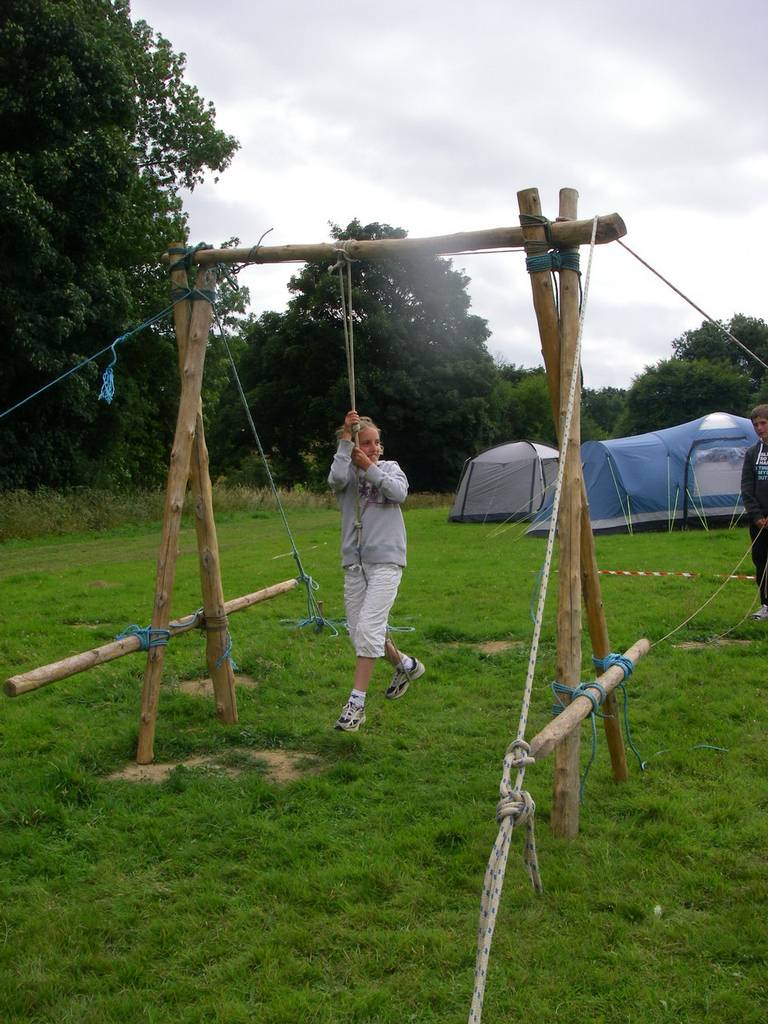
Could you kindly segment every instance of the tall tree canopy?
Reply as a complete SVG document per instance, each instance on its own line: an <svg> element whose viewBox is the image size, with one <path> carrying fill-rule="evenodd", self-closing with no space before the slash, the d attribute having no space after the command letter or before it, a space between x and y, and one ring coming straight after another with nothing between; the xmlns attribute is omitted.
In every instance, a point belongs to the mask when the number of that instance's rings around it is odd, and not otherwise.
<svg viewBox="0 0 768 1024"><path fill-rule="evenodd" d="M496 372L485 342L489 333L485 321L469 312L468 279L442 258L422 257L352 263L357 408L380 424L386 449L403 464L414 489L446 491L454 487L464 460L491 437L488 400ZM340 424L350 404L338 276L325 265L308 264L289 284L293 295L284 314L266 313L250 328L239 372L261 437L283 482L324 481L334 446L334 428ZM211 445L214 469L230 473L246 459L254 444L244 427L243 414L230 394L220 410ZM344 229L332 227L333 238L383 239L404 237L405 231L385 224L352 222Z"/></svg>
<svg viewBox="0 0 768 1024"><path fill-rule="evenodd" d="M687 361L702 360L724 364L740 371L749 381L750 396L755 400L766 397L766 369L724 334L716 324L706 321L699 328L686 332L671 343L675 358ZM768 364L768 325L762 319L735 314L729 323L721 324L741 343L764 362Z"/></svg>
<svg viewBox="0 0 768 1024"><path fill-rule="evenodd" d="M672 358L660 361L635 379L627 394L626 407L618 425L621 434L628 435L661 429L692 420L711 412L720 411L744 415L749 401L749 380L741 371L726 364L700 359L690 361Z"/></svg>
<svg viewBox="0 0 768 1024"><path fill-rule="evenodd" d="M0 226L13 247L0 266L0 334L6 353L0 384L0 413L167 305L169 292L157 256L172 241L186 236L179 189L195 187L207 170L221 171L229 164L238 143L215 126L215 112L184 79L185 57L142 21L132 25L126 0L5 0L0 17ZM177 391L176 352L168 325L144 332L119 349L121 369L117 399L112 407L96 401L99 368L92 364L0 421L0 487L29 487L93 482L100 472L104 483L155 482L164 471Z"/></svg>

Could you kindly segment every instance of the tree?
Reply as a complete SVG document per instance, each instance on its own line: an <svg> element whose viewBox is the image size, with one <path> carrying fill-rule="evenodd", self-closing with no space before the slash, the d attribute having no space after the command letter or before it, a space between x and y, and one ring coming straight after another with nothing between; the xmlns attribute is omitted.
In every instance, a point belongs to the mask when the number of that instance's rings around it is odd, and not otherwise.
<svg viewBox="0 0 768 1024"><path fill-rule="evenodd" d="M768 364L768 325L762 319L735 314L729 323L718 325L705 320L699 328L685 332L671 343L676 358L687 361L702 360L724 364L739 369L749 380L750 392L755 401L766 389L766 369L726 336L720 328L723 327L764 362Z"/></svg>
<svg viewBox="0 0 768 1024"><path fill-rule="evenodd" d="M513 365L500 365L497 379L490 400L490 408L493 425L493 443L525 439L553 445L557 444L546 375L543 367L529 368L517 367Z"/></svg>
<svg viewBox="0 0 768 1024"><path fill-rule="evenodd" d="M487 403L495 377L494 363L486 348L487 322L469 313L468 279L443 259L430 257L352 263L357 410L380 423L385 448L404 465L413 489L445 491L454 487L464 460L492 435ZM289 284L293 295L284 314L264 313L248 332L240 373L261 439L282 482L324 484L335 443L334 433L350 404L338 278L326 265L308 264ZM211 447L214 470L232 473L254 447L233 395L227 395L218 416ZM405 231L385 224L351 222L344 230L332 225L333 238L383 239L405 237Z"/></svg>
<svg viewBox="0 0 768 1024"><path fill-rule="evenodd" d="M624 436L673 426L715 411L722 411L743 415L749 399L749 381L740 371L722 363L716 363L701 359L690 361L672 358L647 368L644 373L635 378L627 394L626 409L617 427Z"/></svg>
<svg viewBox="0 0 768 1024"><path fill-rule="evenodd" d="M215 112L183 78L185 59L143 22L130 23L128 0L6 0L0 20L0 224L14 251L0 266L3 295L0 330L7 356L0 382L0 413L168 304L167 278L158 265L158 254L187 232L179 190L199 184L206 170L223 171L238 143L215 127ZM97 403L99 369L93 363L1 421L0 486L66 485L93 482L154 483L163 475L174 424L177 389L176 353L169 322L139 335L119 349L118 394L113 406Z"/></svg>
<svg viewBox="0 0 768 1024"><path fill-rule="evenodd" d="M582 395L581 435L583 440L601 440L617 436L616 429L625 409L627 394L625 388L605 387L599 389L583 388Z"/></svg>

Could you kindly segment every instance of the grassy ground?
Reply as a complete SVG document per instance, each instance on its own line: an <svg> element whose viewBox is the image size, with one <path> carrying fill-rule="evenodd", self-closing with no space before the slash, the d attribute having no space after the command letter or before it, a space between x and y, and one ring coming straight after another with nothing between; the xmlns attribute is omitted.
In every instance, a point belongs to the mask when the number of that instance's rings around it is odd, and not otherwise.
<svg viewBox="0 0 768 1024"><path fill-rule="evenodd" d="M348 736L330 728L348 691L352 659L346 640L289 628L306 610L299 591L232 617L233 657L260 686L239 692L240 724L225 728L213 718L211 702L184 693L180 684L204 673L204 646L198 633L181 636L168 647L156 742L156 760L170 762L212 752L242 773L179 767L159 786L106 780L134 754L144 656L137 654L3 704L0 724L0 1019L6 1024L252 1024L465 1021L473 983L475 934L483 871L497 830L494 816L503 752L515 730L531 632L530 603L545 544L490 526L447 524L447 509L411 509L407 514L411 559L394 614L400 645L425 660L427 672L400 702L385 702L386 670L377 669L364 730ZM686 627L651 650L630 681L632 731L648 768L620 787L612 783L604 740L588 780L579 837L566 843L550 833L552 761L529 768L525 783L537 802L537 832L545 893L533 895L522 867L522 836L514 836L489 975L484 1021L661 1022L733 1021L760 1024L766 1019L768 797L766 625L743 621L728 636L744 643L717 646L712 639L737 624L753 602L754 584L732 580ZM108 533L10 541L2 546L0 668L3 677L108 641L129 624L150 621L158 528L125 526ZM706 602L747 549L746 533L741 530L597 539L602 568L697 571L699 578L604 577L603 590L614 649L622 651L643 634L656 641ZM222 516L219 532L226 597L234 597L296 574L279 518L261 509ZM308 571L319 580L327 616L343 618L336 511L298 508L290 517ZM318 758L322 770L280 786L242 752L293 751ZM548 720L554 660L554 602L549 598L529 735ZM172 614L181 617L200 605L194 534L183 530ZM485 654L478 644L490 640L518 642L502 653Z"/></svg>

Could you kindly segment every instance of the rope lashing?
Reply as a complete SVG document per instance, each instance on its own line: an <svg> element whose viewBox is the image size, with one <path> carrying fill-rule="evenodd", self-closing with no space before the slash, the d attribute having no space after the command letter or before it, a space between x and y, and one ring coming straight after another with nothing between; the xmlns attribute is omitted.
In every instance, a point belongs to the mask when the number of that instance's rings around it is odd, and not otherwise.
<svg viewBox="0 0 768 1024"><path fill-rule="evenodd" d="M212 244L201 242L192 247L184 246L171 247L167 250L170 255L178 255L182 257L169 266L169 272L182 269L187 270L191 268L193 256L200 251L214 249Z"/></svg>
<svg viewBox="0 0 768 1024"><path fill-rule="evenodd" d="M225 632L224 649L222 653L216 660L214 664L217 669L221 667L226 660L230 661L234 672L238 672L238 667L232 655L233 641L228 629L228 620L226 615L211 615L205 616L201 624L202 628L210 632Z"/></svg>
<svg viewBox="0 0 768 1024"><path fill-rule="evenodd" d="M171 291L171 296L174 304L183 301L205 301L214 306L217 297L215 290L209 289L174 287Z"/></svg>
<svg viewBox="0 0 768 1024"><path fill-rule="evenodd" d="M624 655L613 652L601 658L592 655L592 660L595 667L601 674L615 666L620 666L624 673L622 682L616 688L621 690L623 699L622 718L626 740L629 747L637 759L640 770L645 771L648 763L643 759L632 738L629 717L629 694L623 681L630 677L634 669L634 663Z"/></svg>
<svg viewBox="0 0 768 1024"><path fill-rule="evenodd" d="M167 645L172 635L170 630L166 628L154 628L150 626L142 627L134 624L128 627L122 632L117 635L114 639L119 640L134 636L139 639L140 647L140 651L147 651L151 648Z"/></svg>
<svg viewBox="0 0 768 1024"><path fill-rule="evenodd" d="M597 730L595 720L596 716L603 717L598 710L607 695L603 686L594 679L572 688L555 681L550 684L557 703L552 706L552 714L555 716L561 713L568 705L561 699L568 695L573 701L576 697L583 696L589 699L592 705L592 710L589 715L591 730L591 749L590 756L582 774L579 787L579 803L582 803L588 775L596 757L597 747ZM598 693L590 692L595 689Z"/></svg>
<svg viewBox="0 0 768 1024"><path fill-rule="evenodd" d="M595 680L583 683L575 687L570 687L557 681L552 681L551 687L557 703L552 706L552 714L557 717L568 705L561 697L569 697L571 702L578 697L585 697L590 700L592 707L591 715L595 715L607 696L605 688ZM598 693L590 692L595 689Z"/></svg>
<svg viewBox="0 0 768 1024"><path fill-rule="evenodd" d="M539 254L527 255L526 260L526 269L531 273L542 271L549 271L572 270L580 273L580 262L578 250L570 249L562 249Z"/></svg>
<svg viewBox="0 0 768 1024"><path fill-rule="evenodd" d="M624 679L630 678L634 669L634 663L627 657L619 653L610 653L601 659L592 655L592 661L594 665L602 674L612 667L617 665L621 666L624 673Z"/></svg>

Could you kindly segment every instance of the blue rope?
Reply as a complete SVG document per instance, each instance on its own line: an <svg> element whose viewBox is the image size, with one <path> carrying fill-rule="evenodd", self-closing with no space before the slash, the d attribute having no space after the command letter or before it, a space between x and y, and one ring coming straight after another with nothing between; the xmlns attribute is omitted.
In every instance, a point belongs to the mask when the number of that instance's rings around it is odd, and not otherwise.
<svg viewBox="0 0 768 1024"><path fill-rule="evenodd" d="M578 250L556 250L545 253L526 256L526 269L530 273L545 271L573 270L580 273L580 262Z"/></svg>
<svg viewBox="0 0 768 1024"><path fill-rule="evenodd" d="M233 672L238 672L239 668L232 655L233 641L230 633L227 630L226 641L226 645L225 649L219 658L215 661L215 666L217 669L221 667L225 661L229 660L231 664Z"/></svg>
<svg viewBox="0 0 768 1024"><path fill-rule="evenodd" d="M630 678L634 669L633 661L624 655L617 653L610 653L603 658L598 658L593 655L592 660L595 667L602 673L606 671L613 666L618 665L622 667L624 674L624 679Z"/></svg>
<svg viewBox="0 0 768 1024"><path fill-rule="evenodd" d="M597 732L595 719L599 708L606 696L606 692L602 685L596 681L592 680L572 688L553 680L551 684L552 691L558 703L552 706L552 714L556 716L562 712L567 705L561 698L567 695L573 699L579 696L586 696L592 702L592 710L589 715L591 730L591 749L590 756L582 775L579 788L579 803L583 802L586 783L589 772L596 758L597 744ZM590 692L592 690L598 690L597 694Z"/></svg>
<svg viewBox="0 0 768 1024"><path fill-rule="evenodd" d="M301 628L311 625L316 633L320 633L325 625L330 628L334 636L339 636L338 632L330 621L325 619L321 613L315 594L320 587L305 570L282 503L247 401L238 372L219 317L214 309L214 316L218 327L220 338L227 354L233 378L243 406L245 414L265 470L272 493L285 530L291 546L291 553L298 570L297 580L306 587L307 615L294 624Z"/></svg>
<svg viewBox="0 0 768 1024"><path fill-rule="evenodd" d="M111 351L112 359L103 374L101 389L98 397L109 404L113 400L115 392L113 369L117 362L117 347L138 333L160 321L172 312L176 304L180 301L202 299L212 302L211 293L195 289L177 289L174 293L174 299L172 303L159 312L149 317L138 325L114 339L111 343L63 373L19 402L0 413L0 420L91 363L106 353Z"/></svg>
<svg viewBox="0 0 768 1024"><path fill-rule="evenodd" d="M607 655L603 658L592 657L593 664L602 673L617 665L622 668L625 680L631 676L634 669L633 661L624 655L614 652ZM622 717L627 744L637 759L640 770L645 771L647 767L647 763L642 757L632 738L629 720L629 695L623 680L619 685L623 695L623 706Z"/></svg>
<svg viewBox="0 0 768 1024"><path fill-rule="evenodd" d="M154 628L150 626L140 627L134 624L128 627L114 638L120 640L132 636L136 636L139 640L140 646L140 650L146 651L154 647L167 645L172 635L170 629L160 628Z"/></svg>

